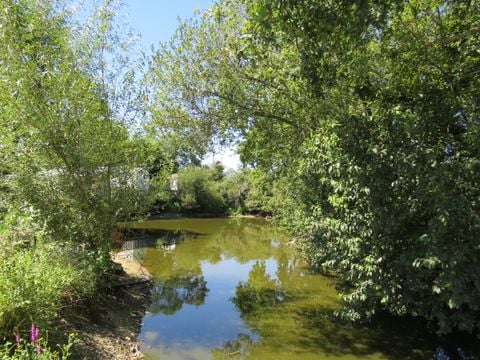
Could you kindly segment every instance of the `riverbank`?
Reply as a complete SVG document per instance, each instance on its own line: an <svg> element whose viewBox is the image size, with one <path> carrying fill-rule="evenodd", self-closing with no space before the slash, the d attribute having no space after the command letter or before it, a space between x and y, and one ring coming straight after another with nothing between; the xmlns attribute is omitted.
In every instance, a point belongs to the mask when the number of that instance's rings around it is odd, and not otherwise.
<svg viewBox="0 0 480 360"><path fill-rule="evenodd" d="M129 259L127 252L120 252L113 255L113 261L117 264L118 270L110 277L107 288L103 289L104 293L100 295L98 300L89 309L82 309L77 313L71 315L68 320L70 324L78 335L74 346L72 360L89 360L112 359L124 360L131 359L144 359L136 339L141 327L142 319L149 304L149 296L152 285L151 276L141 264L134 260Z"/></svg>
<svg viewBox="0 0 480 360"><path fill-rule="evenodd" d="M152 214L147 216L146 220L160 220L190 218L249 218L261 218L270 219L271 217L270 215L262 216L264 215L250 214L245 214L233 215L213 213L163 213L161 214Z"/></svg>

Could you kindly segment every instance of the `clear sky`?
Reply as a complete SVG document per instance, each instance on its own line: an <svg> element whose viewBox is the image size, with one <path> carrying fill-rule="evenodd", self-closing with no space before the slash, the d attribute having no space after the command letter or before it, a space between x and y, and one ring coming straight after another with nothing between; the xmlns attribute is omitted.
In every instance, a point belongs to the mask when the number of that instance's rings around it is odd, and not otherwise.
<svg viewBox="0 0 480 360"><path fill-rule="evenodd" d="M178 17L185 19L192 17L195 9L206 9L215 2L212 0L124 0L125 7L125 11L128 15L128 19L134 29L135 29L143 36L141 41L144 48L149 49L151 44L158 45L159 42L164 42L170 39L178 25Z"/></svg>
<svg viewBox="0 0 480 360"><path fill-rule="evenodd" d="M152 43L157 49L160 42L164 42L169 40L175 31L178 25L178 18L187 19L193 16L196 9L205 9L214 3L214 0L124 0L125 7L121 13L126 12L128 21L131 25L141 36L141 47L145 50L150 50ZM209 154L205 157L204 164L211 164L216 161L220 161L228 168L236 169L240 166L239 158L233 149L226 149L213 154Z"/></svg>

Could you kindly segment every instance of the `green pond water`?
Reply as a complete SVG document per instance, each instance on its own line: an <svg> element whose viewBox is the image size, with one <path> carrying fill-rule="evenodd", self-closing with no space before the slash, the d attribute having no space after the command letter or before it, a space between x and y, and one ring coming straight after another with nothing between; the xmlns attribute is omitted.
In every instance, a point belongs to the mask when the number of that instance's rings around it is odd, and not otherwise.
<svg viewBox="0 0 480 360"><path fill-rule="evenodd" d="M142 351L148 359L290 359L308 360L313 359L447 359L438 354L435 339L429 338L425 329L410 322L401 322L384 319L368 326L359 327L341 323L332 315L339 305L335 285L335 279L311 273L299 254L287 245L288 236L262 219L175 219L171 220L155 220L126 224L136 235L137 241L127 242L124 247L154 275L154 287L150 306L143 320L142 329L138 339L142 344Z"/></svg>

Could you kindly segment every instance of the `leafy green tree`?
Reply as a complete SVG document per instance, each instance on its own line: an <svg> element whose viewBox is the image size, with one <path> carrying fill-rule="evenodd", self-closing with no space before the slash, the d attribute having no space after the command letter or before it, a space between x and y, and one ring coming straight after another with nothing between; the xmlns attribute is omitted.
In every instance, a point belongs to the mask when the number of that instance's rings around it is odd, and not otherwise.
<svg viewBox="0 0 480 360"><path fill-rule="evenodd" d="M58 239L70 239L89 243L96 247L109 236L117 215L131 213L131 204L140 205L139 193L134 191L135 147L130 138L126 122L118 117L120 108L127 111L127 103L120 106L114 104L110 89L112 79L102 67L106 59L107 44L114 50L115 46L100 39L107 39L111 31L112 17L104 15L108 10L109 2L99 10L101 26L97 26L98 36L90 36L74 42L76 32L71 15L63 6L62 1L15 1L3 0L0 21L1 54L0 85L1 126L0 151L5 170L9 175L6 182L7 188L3 193L8 199L11 208L27 208L31 206L38 210L37 216L46 223L51 236ZM128 82L128 75L122 76Z"/></svg>
<svg viewBox="0 0 480 360"><path fill-rule="evenodd" d="M234 141L239 136L249 134L241 152L244 162L257 164L262 162L269 165L281 166L286 154L295 149L283 139L293 141L303 135L292 117L296 110L302 112L309 108L306 97L302 95L302 88L297 85L291 88L288 79L296 76L290 59L294 54L287 48L285 54L280 50L278 54L263 53L263 49L250 45L250 38L244 27L247 20L243 5L232 2L227 4L221 3L196 19L181 24L170 43L162 45L154 57L151 72L151 80L156 89L152 106L152 122L158 129L175 131L187 142L201 144L207 149L210 139L222 142ZM250 61L248 56L268 56L268 63L262 70L257 66L263 63ZM270 70L270 78L263 75ZM273 79L274 68L278 77Z"/></svg>
<svg viewBox="0 0 480 360"><path fill-rule="evenodd" d="M221 183L221 191L225 199L230 212L238 214L271 214L272 193L271 188L273 185L273 180L257 169L253 170L248 168L243 168L225 177Z"/></svg>
<svg viewBox="0 0 480 360"><path fill-rule="evenodd" d="M212 213L223 213L225 209L225 205L220 191L218 182L215 181L216 171L207 167L185 167L178 172L178 197L182 208L188 211L192 211Z"/></svg>
<svg viewBox="0 0 480 360"><path fill-rule="evenodd" d="M478 13L478 4L435 1L412 1L393 4L361 2L328 9L319 4L315 10L332 18L336 27L333 35L311 25L315 18L306 8L293 4L289 7L272 9L278 17L275 25L284 31L288 42L302 39L301 51L305 52L302 65L317 100L332 106L332 112L323 116L329 129L314 135L303 146L312 155L299 161L301 174L315 192L305 192L301 199L311 210L307 224L313 237L307 245L314 263L324 268L340 272L353 289L344 296L350 306L343 314L350 318L366 318L382 308L396 314L421 315L435 322L442 333L455 328L478 332L478 272L477 229L479 221L476 206L479 196L475 174L478 170L478 141L471 140L478 132L478 107L472 93L479 81L471 76L480 60L475 54L478 44L473 13ZM302 24L298 28L309 29L300 34L291 27L292 23ZM287 24L285 14L294 21ZM321 45L328 38L331 44ZM328 17L321 23L329 25Z"/></svg>
<svg viewBox="0 0 480 360"><path fill-rule="evenodd" d="M457 329L477 332L480 326L479 249L479 121L478 92L480 77L475 76L480 65L478 27L479 2L475 1L455 2L434 0L388 1L361 0L347 2L232 0L220 2L194 20L181 24L174 39L156 53L152 74L159 88L155 98L155 123L198 141L243 138L240 150L242 160L276 179L277 208L291 228L305 239L303 246L313 267L339 274L347 285L343 293L346 306L342 314L352 320L364 320L383 310L399 315L421 316L434 322L441 333Z"/></svg>
<svg viewBox="0 0 480 360"><path fill-rule="evenodd" d="M139 166L145 160L138 156L137 145L131 135L131 121L138 102L127 100L138 96L135 76L124 67L121 73L105 64L109 56L124 46L114 34L112 2L107 1L95 11L96 26L86 28L88 34L82 34L67 3L61 0L0 0L0 266L2 274L0 281L0 339L8 342L16 334L22 334L33 323L45 330L52 326L58 329L60 315L74 302L95 297L96 287L111 265L109 242L112 230L117 220L136 214L144 208L146 193L138 190ZM2 355L27 356L29 347L17 352L7 343L2 348ZM45 358L56 355L44 348L42 354Z"/></svg>

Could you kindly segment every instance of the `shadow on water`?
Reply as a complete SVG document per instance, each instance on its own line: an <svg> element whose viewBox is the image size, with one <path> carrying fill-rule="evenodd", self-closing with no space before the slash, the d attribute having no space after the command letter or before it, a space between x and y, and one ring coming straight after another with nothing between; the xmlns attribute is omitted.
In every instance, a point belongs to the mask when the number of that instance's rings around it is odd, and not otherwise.
<svg viewBox="0 0 480 360"><path fill-rule="evenodd" d="M273 344L275 350L265 354L266 343L262 338L259 342L254 342L248 335L240 334L237 339L225 342L223 346L212 350L213 359L260 359L307 358L308 355L326 354L330 357L341 359L353 359L376 358L375 355L381 353L383 358L395 360L421 360L425 359L438 360L477 360L473 350L466 350L470 345L461 340L455 343L439 341L433 335L429 335L422 331L424 324L416 320L406 321L401 325L397 324L403 320L391 318L387 320L396 322L395 327L390 327L386 324L379 326L354 326L340 323L331 310L318 310L304 311L300 310L297 315L300 322L308 322L308 326L311 330L309 334L304 334L292 341L283 342L279 341ZM270 357L268 353L277 354ZM267 346L272 348L272 343Z"/></svg>
<svg viewBox="0 0 480 360"><path fill-rule="evenodd" d="M401 319L392 317L387 314L380 314L369 325L355 325L344 322L335 316L335 308L324 307L319 303L309 302L318 294L307 289L299 289L292 291L289 282L294 281L295 273L294 269L281 261L277 263L276 279L266 272L266 262L259 261L254 264L247 281L240 281L236 287L235 294L231 299L242 318L254 332L260 334L260 340L257 344L246 340L244 336L232 342L227 342L223 349L216 349L221 353L232 353L245 354L247 347L252 354L260 347L266 347L285 353L319 352L340 358L351 355L355 358L364 358L380 352L389 359L428 359L443 360L456 359L471 360L478 359L473 355L479 351L475 339L460 336L443 339L436 337L423 321L411 318ZM285 319L293 319L294 326L289 326ZM289 328L290 334L280 330L282 326Z"/></svg>

